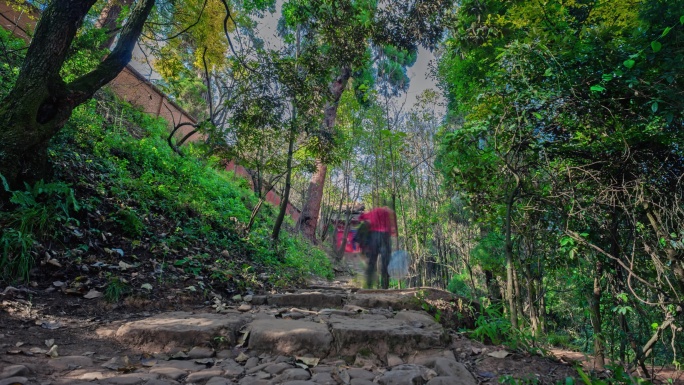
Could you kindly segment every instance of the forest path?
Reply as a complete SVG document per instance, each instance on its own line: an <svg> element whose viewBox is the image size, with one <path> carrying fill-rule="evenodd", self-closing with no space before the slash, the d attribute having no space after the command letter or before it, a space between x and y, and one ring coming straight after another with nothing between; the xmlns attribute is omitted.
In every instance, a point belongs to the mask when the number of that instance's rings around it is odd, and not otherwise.
<svg viewBox="0 0 684 385"><path fill-rule="evenodd" d="M218 302L181 311L158 313L110 313L100 316L80 318L42 312L48 307L22 300L4 300L3 307L9 316L0 318L0 385L17 384L59 385L64 384L210 384L369 385L463 384L496 383L499 377L509 375L519 378L535 378L542 383L552 383L577 374L570 366L534 355L506 352L500 347L482 345L437 322L424 308L432 311L444 305L441 315L444 324L473 321L456 311L448 312L446 306L454 306L458 298L446 292L427 288L400 290L363 290L349 287L349 281L338 280L330 283L313 283L310 287L277 294L237 296L225 303ZM54 344L57 357L46 354Z"/></svg>

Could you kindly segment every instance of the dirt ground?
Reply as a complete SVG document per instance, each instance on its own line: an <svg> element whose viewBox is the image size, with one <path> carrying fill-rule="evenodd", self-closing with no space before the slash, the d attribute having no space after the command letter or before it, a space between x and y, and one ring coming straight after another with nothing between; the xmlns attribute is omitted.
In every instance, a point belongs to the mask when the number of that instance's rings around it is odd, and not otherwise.
<svg viewBox="0 0 684 385"><path fill-rule="evenodd" d="M140 352L120 344L116 341L97 334L96 330L101 328L114 329L125 322L143 318L165 311L183 310L190 311L213 311L210 305L198 295L194 296L179 293L160 296L154 301L129 297L118 304L110 304L102 298L86 299L81 295L70 295L44 287L0 290L0 368L14 364L38 364L45 361L45 352L55 345L58 356L81 355L103 358L126 355L134 356ZM550 349L551 356L545 357L518 352L511 352L502 359L489 355L506 349L500 346L485 345L477 341L471 340L456 332L452 332L452 350L457 360L462 361L481 383L496 384L504 375L527 380L533 383L550 384L564 381L566 377L579 377L572 364L581 363L587 372L591 370L590 358L580 353L556 349ZM673 383L684 384L684 374L670 368L664 369L656 369L656 383L667 383L669 378ZM348 276L337 281L335 285L347 287L358 284L358 280Z"/></svg>

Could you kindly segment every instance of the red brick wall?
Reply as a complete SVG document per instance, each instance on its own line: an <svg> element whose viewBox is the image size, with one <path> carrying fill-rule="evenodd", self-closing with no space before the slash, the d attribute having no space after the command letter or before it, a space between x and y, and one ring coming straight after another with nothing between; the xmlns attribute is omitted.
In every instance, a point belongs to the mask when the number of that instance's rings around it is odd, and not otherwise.
<svg viewBox="0 0 684 385"><path fill-rule="evenodd" d="M237 175L244 177L248 180L253 188L252 180L250 175L246 169L242 166L238 165L232 160L226 165L226 170L232 171ZM288 202L286 213L291 216L294 221L298 221L301 214L300 210ZM278 194L271 190L267 194L266 201L272 204L277 207L281 202L281 198Z"/></svg>
<svg viewBox="0 0 684 385"><path fill-rule="evenodd" d="M186 112L133 68L129 64L108 86L117 96L133 105L140 107L147 113L164 118L169 122L170 129L177 124L187 122L196 123L196 119ZM6 0L0 0L0 26L10 31L15 35L29 41L31 33L35 28L40 13L36 10L31 14L14 10ZM245 168L230 161L226 169L246 178L251 183L251 177ZM272 191L267 194L266 200L274 205L279 206L281 199L279 195ZM296 222L299 218L300 211L289 203L286 211ZM181 138L191 131L193 127L185 126L176 132L175 137ZM203 139L202 135L195 134L188 140L198 141Z"/></svg>

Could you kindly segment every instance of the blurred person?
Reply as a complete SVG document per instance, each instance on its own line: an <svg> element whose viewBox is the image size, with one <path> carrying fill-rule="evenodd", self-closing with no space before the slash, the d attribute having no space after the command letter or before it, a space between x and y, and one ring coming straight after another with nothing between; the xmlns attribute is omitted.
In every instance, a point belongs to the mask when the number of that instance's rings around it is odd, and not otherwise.
<svg viewBox="0 0 684 385"><path fill-rule="evenodd" d="M359 220L367 223L368 229L368 235L365 244L361 245L363 252L368 259L368 263L366 273L366 288L373 288L377 274L377 267L378 255L380 255L380 284L383 289L389 289L389 276L388 267L391 255L391 237L397 235L396 227L395 214L392 210L387 207L379 207L360 215Z"/></svg>

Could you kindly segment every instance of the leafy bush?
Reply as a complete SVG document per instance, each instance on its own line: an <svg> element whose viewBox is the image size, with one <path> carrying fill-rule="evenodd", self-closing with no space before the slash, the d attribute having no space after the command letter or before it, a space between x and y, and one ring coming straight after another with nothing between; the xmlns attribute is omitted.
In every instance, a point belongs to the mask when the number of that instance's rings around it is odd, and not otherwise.
<svg viewBox="0 0 684 385"><path fill-rule="evenodd" d="M54 237L61 226L71 223L78 224L78 221L71 216L72 212L79 211L79 205L74 195L74 191L63 182L46 183L41 180L33 186L26 185L24 190L11 191L4 177L0 175L4 190L11 195L10 202L15 205L13 211L0 211L0 227L4 230L0 238L0 279L4 281L27 280L30 271L36 262L32 254L34 242Z"/></svg>

